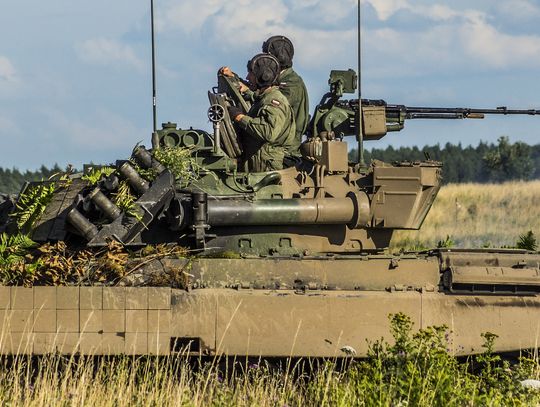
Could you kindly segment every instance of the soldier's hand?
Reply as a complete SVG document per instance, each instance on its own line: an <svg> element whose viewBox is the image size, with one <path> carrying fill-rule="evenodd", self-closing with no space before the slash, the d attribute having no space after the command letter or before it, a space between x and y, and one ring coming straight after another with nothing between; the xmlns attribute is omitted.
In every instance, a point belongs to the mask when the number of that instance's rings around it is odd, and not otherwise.
<svg viewBox="0 0 540 407"><path fill-rule="evenodd" d="M245 84L241 82L240 81L238 88L241 94L242 92L242 94L248 91L249 89L249 87Z"/></svg>
<svg viewBox="0 0 540 407"><path fill-rule="evenodd" d="M224 66L219 69L218 73L223 75L227 77L234 77L234 73L232 71L228 66Z"/></svg>
<svg viewBox="0 0 540 407"><path fill-rule="evenodd" d="M229 116L230 116L232 120L237 121L241 119L244 115L242 109L239 108L235 106L229 106L228 109Z"/></svg>

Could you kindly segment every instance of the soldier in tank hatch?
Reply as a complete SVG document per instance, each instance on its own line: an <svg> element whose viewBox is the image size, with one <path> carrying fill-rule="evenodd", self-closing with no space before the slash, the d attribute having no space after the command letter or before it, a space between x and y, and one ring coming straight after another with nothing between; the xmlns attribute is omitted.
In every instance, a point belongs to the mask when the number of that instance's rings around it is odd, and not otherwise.
<svg viewBox="0 0 540 407"><path fill-rule="evenodd" d="M292 42L284 36L279 35L277 36L272 36L263 43L262 51L267 52L276 57L280 64L281 70L279 77L279 84L281 92L286 96L294 112L296 125L296 136L301 143L302 134L306 131L309 119L309 103L307 90L303 80L292 68L293 64L294 48Z"/></svg>
<svg viewBox="0 0 540 407"><path fill-rule="evenodd" d="M296 130L293 111L286 97L282 94L277 85L280 72L280 66L276 58L269 54L261 53L252 58L248 64L248 79L257 88L253 94L253 104L246 116L240 108L233 106L229 107L229 114L243 134L244 154L244 161L247 165L249 171L260 172L284 169L284 161L298 154L299 143L295 134Z"/></svg>
<svg viewBox="0 0 540 407"><path fill-rule="evenodd" d="M299 145L307 127L309 120L309 102L307 90L301 77L296 73L292 67L293 65L294 47L291 41L287 37L280 35L269 37L263 44L262 49L263 53L268 53L276 57L280 64L280 72L278 80L281 92L286 96L293 110L296 124L296 135ZM253 94L247 85L240 83L240 91L248 100L253 100ZM224 75L230 77L237 76L227 67L222 67L219 72Z"/></svg>

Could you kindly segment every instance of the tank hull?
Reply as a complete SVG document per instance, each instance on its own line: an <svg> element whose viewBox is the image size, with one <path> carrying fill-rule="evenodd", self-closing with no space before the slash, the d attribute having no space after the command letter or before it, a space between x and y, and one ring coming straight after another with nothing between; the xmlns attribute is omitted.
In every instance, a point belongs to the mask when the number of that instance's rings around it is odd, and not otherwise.
<svg viewBox="0 0 540 407"><path fill-rule="evenodd" d="M495 351L504 352L537 348L540 329L540 297L535 293L510 295L479 293L453 293L445 287L446 257L442 253L396 257L374 256L364 258L294 259L171 259L162 262L163 271L176 273L181 288L159 287L0 287L0 303L3 325L0 351L4 354L22 353L29 354L61 353L68 354L173 354L284 357L326 357L365 356L370 342L390 338L388 315L401 312L410 316L416 329L444 325L448 327L449 351L457 355L475 354L482 351L482 333L491 332L499 336L495 343ZM499 262L509 256L518 256L526 261L537 261L538 254L498 254Z"/></svg>
<svg viewBox="0 0 540 407"><path fill-rule="evenodd" d="M360 357L366 356L369 344L381 339L391 341L388 314L402 312L411 317L416 329L444 325L448 326L449 351L456 355L468 355L483 352L481 333L491 332L499 335L493 351L506 352L538 348L540 321L540 299L536 297L525 298L466 296L445 295L441 293L397 292L390 293L349 291L330 293L313 292L303 296L291 291L280 293L264 290L253 292L231 292L220 288L189 293L178 293L177 299L181 305L176 315L184 315L177 319L171 335L175 337L200 337L203 349L210 354L243 355L277 357L343 357L354 348L354 355ZM204 328L200 325L202 321L207 321Z"/></svg>

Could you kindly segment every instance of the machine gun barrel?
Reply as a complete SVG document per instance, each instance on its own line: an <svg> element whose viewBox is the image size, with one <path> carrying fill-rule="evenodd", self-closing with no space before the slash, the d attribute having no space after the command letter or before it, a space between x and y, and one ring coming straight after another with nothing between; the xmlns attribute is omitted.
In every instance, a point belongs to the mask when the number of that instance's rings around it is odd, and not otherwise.
<svg viewBox="0 0 540 407"><path fill-rule="evenodd" d="M390 132L403 130L406 120L413 119L484 119L486 115L526 115L533 116L540 115L540 110L534 109L509 109L503 106L492 109L464 108L412 107L404 105L387 104L385 100L362 99L362 109L383 109L386 123L386 131ZM358 111L358 100L349 100L349 108ZM384 131L378 133L373 139L377 139L386 134Z"/></svg>
<svg viewBox="0 0 540 407"><path fill-rule="evenodd" d="M530 109L509 109L506 107L498 107L494 109L456 108L443 108L421 107L411 107L396 105L388 105L389 110L397 109L401 110L405 109L406 119L428 119L432 118L439 119L451 119L474 118L482 118L486 115L540 115L540 110Z"/></svg>
<svg viewBox="0 0 540 407"><path fill-rule="evenodd" d="M362 99L362 106L376 106L385 107L387 118L392 120L405 119L464 119L468 118L473 119L482 119L486 115L540 115L540 110L532 109L509 109L505 106L492 109L460 108L417 107L411 107L403 105L396 105L388 104L383 100Z"/></svg>

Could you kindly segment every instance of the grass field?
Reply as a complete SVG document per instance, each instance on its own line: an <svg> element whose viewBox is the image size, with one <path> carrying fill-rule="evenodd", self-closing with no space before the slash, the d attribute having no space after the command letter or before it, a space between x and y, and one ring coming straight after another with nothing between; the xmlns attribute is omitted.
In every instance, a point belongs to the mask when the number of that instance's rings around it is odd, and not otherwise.
<svg viewBox="0 0 540 407"><path fill-rule="evenodd" d="M454 242L456 247L470 248L514 246L519 236L531 230L538 236L540 232L540 180L529 182L514 182L499 184L451 184L443 187L438 196L420 231L398 231L392 240L392 247L411 249L422 247L431 248L436 246L438 241L446 239L447 234Z"/></svg>

